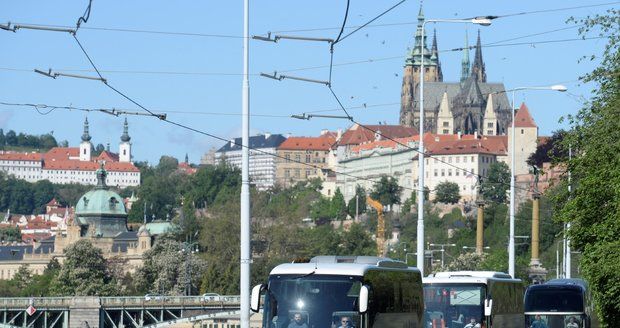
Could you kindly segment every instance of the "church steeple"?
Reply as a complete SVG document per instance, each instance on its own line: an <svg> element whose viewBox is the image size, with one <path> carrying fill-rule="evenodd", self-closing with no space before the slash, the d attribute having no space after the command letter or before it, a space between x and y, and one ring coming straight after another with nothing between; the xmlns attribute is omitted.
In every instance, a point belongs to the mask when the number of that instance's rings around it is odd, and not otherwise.
<svg viewBox="0 0 620 328"><path fill-rule="evenodd" d="M471 72L476 78L478 82L486 83L487 79L486 77L485 66L482 58L481 47L481 43L480 32L478 29L478 34L476 46L476 50Z"/></svg>
<svg viewBox="0 0 620 328"><path fill-rule="evenodd" d="M91 136L89 134L89 123L87 118L86 117L84 122L83 129L83 135L81 136L81 140L85 142L89 142L91 140Z"/></svg>
<svg viewBox="0 0 620 328"><path fill-rule="evenodd" d="M466 81L469 76L470 68L469 47L467 29L465 32L465 45L463 49L463 54L461 66L462 66L461 71L461 75L460 82L463 83Z"/></svg>
<svg viewBox="0 0 620 328"><path fill-rule="evenodd" d="M439 81L443 81L443 76L441 68L441 64L438 57L438 49L437 44L436 29L433 29L433 38L431 52L431 61L435 62L437 66L437 80Z"/></svg>
<svg viewBox="0 0 620 328"><path fill-rule="evenodd" d="M131 138L128 133L128 125L127 118L125 118L124 123L123 133L121 137L121 141L124 142L129 142Z"/></svg>
<svg viewBox="0 0 620 328"><path fill-rule="evenodd" d="M84 125L83 133L81 137L82 142L80 143L80 147L79 160L82 161L90 161L91 159L91 150L92 146L90 142L91 138L90 134L89 133L89 124L87 118L85 118Z"/></svg>
<svg viewBox="0 0 620 328"><path fill-rule="evenodd" d="M123 129L123 133L121 137L121 142L119 146L119 161L122 162L131 162L131 144L130 142L131 138L128 133L128 125L127 118L125 118Z"/></svg>

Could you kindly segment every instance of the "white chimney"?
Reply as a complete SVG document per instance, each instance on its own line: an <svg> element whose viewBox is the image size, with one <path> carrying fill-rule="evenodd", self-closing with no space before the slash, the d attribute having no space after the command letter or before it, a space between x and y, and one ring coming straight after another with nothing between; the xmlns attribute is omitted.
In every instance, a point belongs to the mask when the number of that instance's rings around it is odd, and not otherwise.
<svg viewBox="0 0 620 328"><path fill-rule="evenodd" d="M322 129L320 133L321 137L322 136L328 133L329 131L326 129Z"/></svg>
<svg viewBox="0 0 620 328"><path fill-rule="evenodd" d="M461 140L462 138L462 132L460 131L458 131L457 136L458 134L458 139Z"/></svg>
<svg viewBox="0 0 620 328"><path fill-rule="evenodd" d="M230 145L232 148L235 144L235 139L231 139L230 141Z"/></svg>
<svg viewBox="0 0 620 328"><path fill-rule="evenodd" d="M478 130L474 131L474 139L478 139L478 131L476 131Z"/></svg>
<svg viewBox="0 0 620 328"><path fill-rule="evenodd" d="M265 135L265 139L268 139L271 135L271 133L269 132L265 132L264 137Z"/></svg>

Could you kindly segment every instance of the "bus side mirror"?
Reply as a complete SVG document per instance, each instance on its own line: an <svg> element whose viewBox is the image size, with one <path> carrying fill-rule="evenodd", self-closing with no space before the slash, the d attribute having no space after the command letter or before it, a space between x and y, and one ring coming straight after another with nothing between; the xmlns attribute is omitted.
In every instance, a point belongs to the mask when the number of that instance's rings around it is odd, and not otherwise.
<svg viewBox="0 0 620 328"><path fill-rule="evenodd" d="M485 316L491 316L492 312L492 303L493 303L492 299L485 299L484 304L484 312Z"/></svg>
<svg viewBox="0 0 620 328"><path fill-rule="evenodd" d="M260 297L262 292L265 288L265 285L261 284L254 286L251 293L251 302L250 307L253 312L259 312L260 306Z"/></svg>
<svg viewBox="0 0 620 328"><path fill-rule="evenodd" d="M363 313L367 312L368 308L369 288L368 286L364 285L360 287L359 299L358 304L358 312L363 314Z"/></svg>

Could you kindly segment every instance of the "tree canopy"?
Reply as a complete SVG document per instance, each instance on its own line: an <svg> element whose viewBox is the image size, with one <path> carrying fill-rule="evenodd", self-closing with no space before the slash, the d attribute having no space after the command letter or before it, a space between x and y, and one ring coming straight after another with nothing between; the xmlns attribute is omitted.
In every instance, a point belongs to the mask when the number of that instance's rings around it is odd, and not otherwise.
<svg viewBox="0 0 620 328"><path fill-rule="evenodd" d="M437 184L436 191L435 202L447 203L452 204L458 203L460 199L460 189L458 184L454 182L445 181Z"/></svg>

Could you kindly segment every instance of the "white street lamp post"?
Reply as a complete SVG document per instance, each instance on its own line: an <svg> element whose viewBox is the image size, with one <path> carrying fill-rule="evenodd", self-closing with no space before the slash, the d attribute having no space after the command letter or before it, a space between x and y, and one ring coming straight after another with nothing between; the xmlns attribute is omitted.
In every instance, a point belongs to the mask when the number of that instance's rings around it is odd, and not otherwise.
<svg viewBox="0 0 620 328"><path fill-rule="evenodd" d="M495 16L481 16L469 19L432 19L423 21L421 28L420 57L420 91L419 114L419 150L418 195L418 211L417 234L417 266L424 275L424 186L424 170L425 166L424 161L424 125L423 127L424 119L424 55L425 45L424 38L425 26L427 22L437 23L441 22L452 23L470 23L485 26L489 26L494 18L498 18Z"/></svg>
<svg viewBox="0 0 620 328"><path fill-rule="evenodd" d="M562 85L552 85L554 86L540 87L518 87L504 92L512 92L512 120L511 124L512 128L511 137L511 169L510 192L510 224L508 252L509 254L509 273L514 279L515 275L515 201L515 124L515 92L521 90L550 90L563 92L568 89Z"/></svg>

